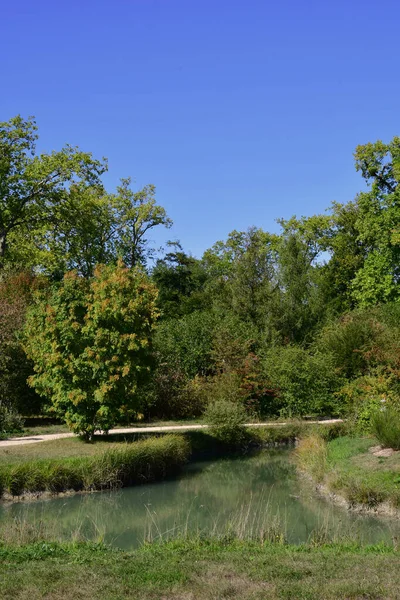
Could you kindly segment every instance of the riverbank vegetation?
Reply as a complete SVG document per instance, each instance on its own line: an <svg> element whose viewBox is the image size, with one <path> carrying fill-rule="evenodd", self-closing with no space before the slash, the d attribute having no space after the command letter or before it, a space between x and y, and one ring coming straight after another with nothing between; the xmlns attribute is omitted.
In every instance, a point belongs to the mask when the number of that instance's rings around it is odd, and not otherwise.
<svg viewBox="0 0 400 600"><path fill-rule="evenodd" d="M400 323L398 273L400 214L398 207L400 138L356 147L355 165L368 187L347 204L333 204L325 214L279 221L280 231L271 234L258 227L231 232L225 241L218 241L199 258L192 257L176 241L161 253L154 250L148 238L155 227L171 227L171 220L156 200L154 185L135 191L126 177L114 191L106 190L102 178L108 163L69 145L49 154L36 152L37 126L34 119L17 117L0 124L1 178L0 235L0 436L21 430L24 418L43 415L57 420L90 440L97 431L106 432L116 425L152 420L197 419L206 415L220 435L228 435L228 425L246 419L341 416L354 421L359 429L367 432L377 411L383 406L397 412L400 401L399 383Z"/></svg>
<svg viewBox="0 0 400 600"><path fill-rule="evenodd" d="M33 444L25 444L0 448L0 495L14 499L22 496L39 497L44 491L54 495L61 492L88 491L111 489L161 480L179 472L188 461L215 458L234 454L241 455L257 449L292 444L301 436L311 432L318 432L326 439L332 439L346 431L346 425L342 423L314 425L301 423L268 427L246 428L236 423L227 424L224 417L223 424L208 430L193 430L178 434L164 433L149 435L144 429L142 433L95 436L90 445L77 437L60 439Z"/></svg>
<svg viewBox="0 0 400 600"><path fill-rule="evenodd" d="M351 543L321 544L294 546L277 543L265 543L235 540L200 540L194 539L147 545L131 553L108 549L100 544L78 543L73 544L41 542L20 546L0 546L0 575L2 582L2 599L7 600L50 598L75 597L83 599L103 596L109 600L130 597L145 600L156 598L181 598L199 600L211 598L272 599L294 598L312 600L321 598L321 592L325 599L350 598L391 599L397 597L400 581L400 573L398 568L399 552L392 546L361 546Z"/></svg>
<svg viewBox="0 0 400 600"><path fill-rule="evenodd" d="M157 438L151 438L133 443L120 444L110 444L108 449L104 443L99 447L86 445L90 452L82 451L82 444L72 439L43 443L43 445L50 444L51 448L44 448L41 454L29 458L29 453L4 453L0 462L0 493L11 497L48 492L53 494L61 492L80 491L90 491L106 489L116 489L124 486L158 481L177 473L188 460L190 455L190 443L182 436L167 435Z"/></svg>
<svg viewBox="0 0 400 600"><path fill-rule="evenodd" d="M366 437L346 436L327 441L316 435L303 438L296 450L296 457L297 463L302 470L310 475L319 484L323 485L327 491L344 499L350 508L364 508L389 512L400 509L400 453L391 451L385 452L372 436Z"/></svg>

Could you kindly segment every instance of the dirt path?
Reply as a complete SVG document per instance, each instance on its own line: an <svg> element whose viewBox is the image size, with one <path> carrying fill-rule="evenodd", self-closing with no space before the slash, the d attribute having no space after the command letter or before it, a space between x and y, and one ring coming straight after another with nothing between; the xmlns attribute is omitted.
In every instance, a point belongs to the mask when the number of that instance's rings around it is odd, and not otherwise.
<svg viewBox="0 0 400 600"><path fill-rule="evenodd" d="M163 432L169 432L195 430L206 429L209 425L197 424L192 425L159 426L120 428L110 430L110 434L154 433ZM74 433L60 433L58 434L47 434L22 437L9 438L5 440L0 441L0 448L9 447L26 444L30 444L66 438L75 437ZM262 423L254 423L245 425L248 427L263 427L267 426L272 427L277 427L289 424L287 423L266 422ZM342 419L329 419L331 420L313 421L306 421L310 424L332 424L342 422Z"/></svg>

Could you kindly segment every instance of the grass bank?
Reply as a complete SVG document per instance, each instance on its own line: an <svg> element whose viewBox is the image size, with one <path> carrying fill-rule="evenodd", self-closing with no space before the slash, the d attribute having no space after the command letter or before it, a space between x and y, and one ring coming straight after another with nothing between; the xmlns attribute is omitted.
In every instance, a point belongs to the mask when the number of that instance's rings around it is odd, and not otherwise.
<svg viewBox="0 0 400 600"><path fill-rule="evenodd" d="M296 459L300 469L306 472L319 484L328 491L344 499L350 508L364 508L382 512L397 511L400 507L400 452L395 453L388 457L376 456L369 450L379 442L372 437L358 437L346 436L326 441L316 434L302 439L296 451Z"/></svg>
<svg viewBox="0 0 400 600"><path fill-rule="evenodd" d="M245 600L256 599L326 599L351 598L388 599L398 598L400 584L399 553L395 548L381 545L363 547L352 544L339 544L296 546L269 543L263 544L255 542L210 540L179 540L167 543L152 544L130 553L109 549L101 545L84 543L62 544L44 542L21 546L0 546L0 563L1 597L5 600L78 598L82 600L97 598L108 600L131 598L139 600L162 599L196 600L234 598Z"/></svg>
<svg viewBox="0 0 400 600"><path fill-rule="evenodd" d="M115 488L163 479L177 472L187 461L190 455L190 445L185 437L177 435L167 435L160 437L147 439L133 443L112 444L107 448L86 444L76 439L57 440L53 442L43 442L38 449L29 446L13 448L13 452L4 450L0 462L0 493L14 497L24 494L45 492L56 493L70 490L79 491L86 491Z"/></svg>

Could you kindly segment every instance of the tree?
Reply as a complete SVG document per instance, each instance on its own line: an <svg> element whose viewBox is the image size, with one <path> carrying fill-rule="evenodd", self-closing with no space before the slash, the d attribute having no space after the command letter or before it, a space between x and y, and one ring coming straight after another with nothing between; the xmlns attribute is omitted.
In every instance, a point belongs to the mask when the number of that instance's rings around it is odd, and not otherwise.
<svg viewBox="0 0 400 600"><path fill-rule="evenodd" d="M399 295L400 263L400 137L394 137L392 141L388 144L378 141L374 143L358 146L355 153L356 169L360 171L367 183L371 185L371 189L367 192L360 193L357 198L357 205L359 209L358 230L358 238L365 245L367 252L363 267L357 272L352 284L352 295L359 306L368 306L397 299Z"/></svg>
<svg viewBox="0 0 400 600"><path fill-rule="evenodd" d="M108 431L120 418L134 415L139 408L138 389L147 379L152 364L151 337L157 315L155 306L156 290L139 268L129 269L120 262L115 266L97 266L93 279L88 280L73 272L66 274L61 284L52 290L49 296L41 295L29 313L25 336L25 348L28 355L34 362L36 374L30 378L31 385L41 394L50 399L55 413L64 419L72 430L90 439L97 430Z"/></svg>
<svg viewBox="0 0 400 600"><path fill-rule="evenodd" d="M218 242L210 249L205 252L203 260L210 278L209 289L216 305L231 311L242 319L262 330L268 327L268 307L277 290L276 271L276 246L279 236L273 235L256 228L251 228L247 231L243 232L234 231L230 233L226 242Z"/></svg>
<svg viewBox="0 0 400 600"><path fill-rule="evenodd" d="M0 261L3 265L9 250L12 255L13 247L8 248L11 235L21 233L26 237L30 237L34 231L55 219L55 209L65 202L71 186L75 184L92 186L96 187L100 186L100 176L106 169L106 162L93 159L92 155L67 145L59 151L48 154L36 155L37 127L33 117L26 119L18 116L0 124ZM21 240L21 236L15 235L14 241Z"/></svg>
<svg viewBox="0 0 400 600"><path fill-rule="evenodd" d="M204 264L199 260L185 253L179 243L169 241L169 245L175 247L175 251L167 253L162 259L157 260L156 264L152 271L152 278L159 289L158 304L164 318L179 317L194 311L207 308L209 303L207 295L204 290L208 277Z"/></svg>
<svg viewBox="0 0 400 600"><path fill-rule="evenodd" d="M312 217L309 222L300 221L295 228L294 221L282 222L283 231L277 246L277 277L279 292L276 296L276 301L271 307L272 316L271 322L279 339L284 342L303 342L310 336L320 320L324 317L326 310L323 294L323 288L320 284L320 268L316 259L321 251L317 233L313 232Z"/></svg>
<svg viewBox="0 0 400 600"><path fill-rule="evenodd" d="M121 179L121 183L113 200L113 207L115 214L116 252L128 266L132 267L146 262L146 258L152 256L152 252L148 247L147 233L160 224L170 229L172 222L168 217L164 208L155 202L155 185L147 185L137 192L130 189L131 179Z"/></svg>

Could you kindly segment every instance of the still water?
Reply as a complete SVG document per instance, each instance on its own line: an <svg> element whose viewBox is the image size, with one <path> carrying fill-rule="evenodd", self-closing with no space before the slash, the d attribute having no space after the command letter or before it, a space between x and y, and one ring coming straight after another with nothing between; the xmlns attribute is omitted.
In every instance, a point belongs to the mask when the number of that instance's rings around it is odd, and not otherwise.
<svg viewBox="0 0 400 600"><path fill-rule="evenodd" d="M133 549L145 541L164 539L185 533L219 534L234 533L244 537L262 537L263 533L282 532L289 542L296 543L308 541L316 532L329 540L345 536L369 543L388 541L400 535L400 522L393 519L356 515L317 497L311 487L299 481L290 460L290 450L264 451L244 458L199 462L188 465L180 477L173 480L115 491L55 498L41 501L0 505L0 521L21 521L37 525L43 523L58 536L97 539L124 549Z"/></svg>

